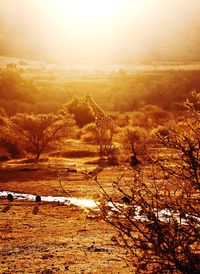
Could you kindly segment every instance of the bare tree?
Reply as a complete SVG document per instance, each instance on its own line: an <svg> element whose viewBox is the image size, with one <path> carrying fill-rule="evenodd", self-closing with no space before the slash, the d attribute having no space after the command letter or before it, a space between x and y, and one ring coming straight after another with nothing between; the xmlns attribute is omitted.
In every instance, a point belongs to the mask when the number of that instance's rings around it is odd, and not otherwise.
<svg viewBox="0 0 200 274"><path fill-rule="evenodd" d="M200 146L199 108L200 104L200 95L194 92L195 103L185 102L188 109L188 119L178 124L170 130L168 136L159 136L158 140L159 144L162 144L164 149L155 156L152 166L143 164L141 167L129 168L113 184L114 191L115 195L109 195L96 179L104 193L105 201L101 204L99 216L111 225L116 228L116 235L112 238L115 243L128 251L128 257L137 273L183 273L187 274L196 273L200 273L200 202L199 198L200 192L200 164L199 160Z"/></svg>

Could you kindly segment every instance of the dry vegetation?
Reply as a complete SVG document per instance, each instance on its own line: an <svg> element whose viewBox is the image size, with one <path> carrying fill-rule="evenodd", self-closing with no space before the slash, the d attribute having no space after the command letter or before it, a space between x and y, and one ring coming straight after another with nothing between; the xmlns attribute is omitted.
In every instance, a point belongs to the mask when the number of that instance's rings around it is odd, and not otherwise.
<svg viewBox="0 0 200 274"><path fill-rule="evenodd" d="M200 89L200 71L164 71L137 73L129 73L121 70L117 73L95 73L86 76L80 75L74 79L71 74L67 81L63 74L56 71L50 73L39 69L27 69L11 64L0 70L0 157L1 161L0 172L0 191L6 190L37 195L66 196L93 200L101 202L100 211L91 211L77 206L43 202L36 208L35 202L15 200L11 206L4 197L0 204L0 235L1 239L0 252L0 273L158 273L198 273L199 269L199 182L199 113L200 105L198 92L191 92ZM94 122L94 114L83 98L89 92L97 103L113 118L115 125L112 146L99 157L99 142ZM167 209L173 213L170 220L163 222L158 215L159 211ZM142 213L135 222L133 209L139 206ZM125 205L112 212L117 203ZM181 216L177 222L177 211Z"/></svg>

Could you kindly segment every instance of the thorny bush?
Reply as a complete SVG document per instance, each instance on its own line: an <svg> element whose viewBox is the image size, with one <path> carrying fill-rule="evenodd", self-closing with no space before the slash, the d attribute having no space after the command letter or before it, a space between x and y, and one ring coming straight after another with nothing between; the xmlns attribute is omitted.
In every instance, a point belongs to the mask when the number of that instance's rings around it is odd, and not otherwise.
<svg viewBox="0 0 200 274"><path fill-rule="evenodd" d="M113 184L115 194L111 197L100 184L98 179L96 179L104 193L105 199L101 205L99 214L101 218L111 225L116 228L116 234L111 238L116 244L126 249L129 255L125 258L131 262L136 273L183 273L187 274L196 273L200 273L200 184L200 122L200 94L193 92L194 103L186 101L187 113L187 120L177 123L175 128L171 128L167 136L158 136L159 147L162 146L154 157L153 162L151 166L144 163L134 168L126 167L124 172Z"/></svg>

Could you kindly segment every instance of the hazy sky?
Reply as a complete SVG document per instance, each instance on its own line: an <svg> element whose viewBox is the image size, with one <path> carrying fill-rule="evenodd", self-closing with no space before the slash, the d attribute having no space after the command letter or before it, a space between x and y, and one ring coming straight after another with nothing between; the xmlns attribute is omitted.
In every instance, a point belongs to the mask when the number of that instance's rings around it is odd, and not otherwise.
<svg viewBox="0 0 200 274"><path fill-rule="evenodd" d="M87 62L100 61L121 61L154 58L164 54L166 58L171 56L191 56L200 54L199 48L200 38L200 0L0 0L0 51L6 52L22 56L38 57L44 59L63 61Z"/></svg>

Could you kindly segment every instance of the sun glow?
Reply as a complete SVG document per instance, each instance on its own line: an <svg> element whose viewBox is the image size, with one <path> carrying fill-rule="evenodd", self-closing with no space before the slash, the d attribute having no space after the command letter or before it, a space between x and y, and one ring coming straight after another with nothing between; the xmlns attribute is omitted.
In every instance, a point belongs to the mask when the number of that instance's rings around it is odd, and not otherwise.
<svg viewBox="0 0 200 274"><path fill-rule="evenodd" d="M90 61L101 55L104 60L107 56L109 51L116 42L119 28L118 27L125 17L120 15L123 13L124 4L123 0L44 0L35 4L39 5L41 10L43 11L44 21L47 25L45 32L44 43L46 52L49 56L53 55L59 57L60 54L61 58L66 52L72 52L71 57L76 51L76 56L72 57L78 61L81 59ZM48 44L50 40L52 44Z"/></svg>
<svg viewBox="0 0 200 274"><path fill-rule="evenodd" d="M71 51L76 52L76 60L83 60L92 61L97 58L104 60L108 59L112 56L120 54L126 50L126 44L122 43L124 36L129 37L129 33L127 33L128 24L130 24L131 18L135 18L140 15L142 10L145 11L144 0L50 0L42 0L38 4L43 6L42 10L45 10L44 19L45 17L48 22L51 21L51 26L46 33L46 44L51 40L51 49L48 43L46 47L46 52L50 51L49 55L52 55L52 51L55 51L57 55L63 55L64 51ZM52 35L56 35L56 40L52 39Z"/></svg>
<svg viewBox="0 0 200 274"><path fill-rule="evenodd" d="M52 0L51 2L48 0L45 0L44 3L47 8L60 10L61 13L67 14L74 18L75 17L77 18L92 19L96 18L97 19L102 16L105 16L110 15L114 12L121 6L123 2L120 0L67 0Z"/></svg>
<svg viewBox="0 0 200 274"><path fill-rule="evenodd" d="M68 1L60 0L57 5L62 11L66 11L66 9L68 9L70 14L70 17L76 20L81 20L83 19L87 21L88 20L97 20L113 15L115 11L119 8L119 5L121 1L115 0L78 0Z"/></svg>
<svg viewBox="0 0 200 274"><path fill-rule="evenodd" d="M89 33L96 32L100 30L106 30L106 27L112 27L112 25L116 23L119 18L119 14L121 9L123 5L121 0L59 0L54 0L50 1L46 0L42 2L46 10L46 16L53 19L60 31L65 32L70 29L74 32L78 31L79 33L84 32Z"/></svg>
<svg viewBox="0 0 200 274"><path fill-rule="evenodd" d="M178 52L182 44L188 43L186 47L190 47L190 40L184 38L191 34L191 30L199 20L199 14L200 2L197 0L191 0L190 3L186 0L175 0L171 1L161 0L28 0L0 0L0 21L1 25L0 36L14 46L14 52L18 52L22 55L26 52L30 55L32 54L42 59L46 59L51 61L72 62L92 62L105 61L124 62L141 58L145 60L145 58L158 52L158 56L164 50L168 51L172 49Z"/></svg>

